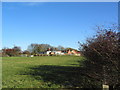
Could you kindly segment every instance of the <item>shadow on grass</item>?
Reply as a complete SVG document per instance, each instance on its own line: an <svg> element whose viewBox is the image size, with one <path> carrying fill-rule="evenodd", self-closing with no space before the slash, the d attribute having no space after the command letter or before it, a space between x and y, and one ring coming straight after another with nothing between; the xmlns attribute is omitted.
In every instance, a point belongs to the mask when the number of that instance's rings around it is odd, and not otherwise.
<svg viewBox="0 0 120 90"><path fill-rule="evenodd" d="M29 69L31 70L28 72L22 72L22 75L30 75L36 79L37 80L43 80L45 82L51 82L52 84L56 84L62 86L60 87L72 88L77 88L75 87L83 88L94 87L96 86L92 86L92 84L89 78L82 73L85 73L85 70L83 68L70 66L63 66L47 65L43 65L41 66L37 66ZM91 83L91 87L90 85Z"/></svg>

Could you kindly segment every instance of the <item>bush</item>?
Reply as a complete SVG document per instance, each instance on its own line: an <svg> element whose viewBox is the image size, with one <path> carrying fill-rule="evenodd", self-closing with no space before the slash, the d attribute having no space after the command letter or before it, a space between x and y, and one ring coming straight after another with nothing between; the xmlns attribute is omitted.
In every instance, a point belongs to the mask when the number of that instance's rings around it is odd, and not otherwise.
<svg viewBox="0 0 120 90"><path fill-rule="evenodd" d="M120 32L118 32L117 28L116 30L110 29L99 29L99 30L96 35L92 38L87 39L86 42L87 43L81 44L82 48L81 47L82 54L86 57L86 61L85 59L84 63L86 70L86 74L92 78L96 79L97 80L101 81L101 83L109 85L115 88L116 85L117 87L120 83L119 84L120 74L120 68L119 64L120 60Z"/></svg>

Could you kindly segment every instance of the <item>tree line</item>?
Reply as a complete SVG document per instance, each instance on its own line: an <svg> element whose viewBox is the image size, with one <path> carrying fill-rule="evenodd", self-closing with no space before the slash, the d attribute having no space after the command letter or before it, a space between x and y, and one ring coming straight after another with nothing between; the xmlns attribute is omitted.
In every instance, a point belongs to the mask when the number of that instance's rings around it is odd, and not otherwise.
<svg viewBox="0 0 120 90"><path fill-rule="evenodd" d="M78 51L78 50L71 48L66 48L62 46L57 46L59 47L52 46L48 44L37 44L33 43L29 45L27 49L27 50L22 51L21 48L22 47L17 46L12 47L14 48L3 48L2 51L2 56L20 56L22 54L33 55L40 54L44 54L48 51L64 51L65 52L69 50L74 50Z"/></svg>

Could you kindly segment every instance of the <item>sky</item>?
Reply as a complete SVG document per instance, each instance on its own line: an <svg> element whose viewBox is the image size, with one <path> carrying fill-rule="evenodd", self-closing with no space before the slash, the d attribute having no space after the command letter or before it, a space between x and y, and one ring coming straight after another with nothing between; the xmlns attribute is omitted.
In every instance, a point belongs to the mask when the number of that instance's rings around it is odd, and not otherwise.
<svg viewBox="0 0 120 90"><path fill-rule="evenodd" d="M118 3L116 2L66 2L15 2L3 2L2 7L2 48L7 47L11 48L15 45L20 46L22 50L26 50L28 46L32 43L45 44L49 44L53 46L57 46L60 45L65 47L69 47L73 48L78 49L79 47L78 41L82 43L85 42L86 38L93 36L95 34L95 30L94 29L96 25L106 25L116 23L118 20Z"/></svg>

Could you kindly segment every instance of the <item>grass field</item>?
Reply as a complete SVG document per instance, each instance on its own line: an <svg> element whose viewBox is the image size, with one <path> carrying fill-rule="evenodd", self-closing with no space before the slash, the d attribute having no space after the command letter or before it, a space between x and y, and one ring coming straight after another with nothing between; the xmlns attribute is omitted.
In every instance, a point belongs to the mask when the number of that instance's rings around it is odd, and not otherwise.
<svg viewBox="0 0 120 90"><path fill-rule="evenodd" d="M72 56L43 56L39 57L3 57L3 61L2 62L3 67L2 76L3 74L2 80L3 78L2 82L3 88L67 88L71 87L75 88L87 86L86 80L87 80L85 76L81 74L83 73L81 72L80 71L79 62L83 59L82 57Z"/></svg>

